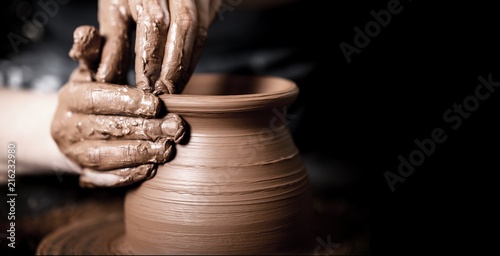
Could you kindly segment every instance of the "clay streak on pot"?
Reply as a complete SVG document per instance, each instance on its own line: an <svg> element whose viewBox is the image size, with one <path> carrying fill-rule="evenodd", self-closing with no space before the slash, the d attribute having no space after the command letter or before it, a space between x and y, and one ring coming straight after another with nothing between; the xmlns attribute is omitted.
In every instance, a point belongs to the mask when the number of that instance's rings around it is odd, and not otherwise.
<svg viewBox="0 0 500 256"><path fill-rule="evenodd" d="M125 212L126 242L135 254L233 254L250 253L254 254L292 251L314 240L310 232L311 224L312 204L307 173L301 158L283 119L284 111L298 92L284 80L264 79L252 82L252 93L231 95L225 97L211 96L211 90L224 92L224 88L212 88L221 83L216 75L198 75L184 89L189 92L193 83L206 93L195 97L187 95L170 95L164 98L167 109L181 115L190 126L190 137L186 144L178 144L175 158L159 167L156 176L128 193L125 202ZM245 80L239 80L239 89L245 90Z"/></svg>

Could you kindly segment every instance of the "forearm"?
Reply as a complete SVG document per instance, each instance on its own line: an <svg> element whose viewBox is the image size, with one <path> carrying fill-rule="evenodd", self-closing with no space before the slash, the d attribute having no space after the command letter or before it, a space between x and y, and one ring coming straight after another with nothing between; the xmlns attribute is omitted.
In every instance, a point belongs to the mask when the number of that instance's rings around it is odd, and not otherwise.
<svg viewBox="0 0 500 256"><path fill-rule="evenodd" d="M0 118L1 122L0 135L0 162L1 166L5 167L7 163L7 145L11 142L16 144L16 174L20 175L70 171L74 168L66 160L51 137L50 131L51 121L57 105L57 93L38 93L26 91L17 91L0 88ZM2 174L0 178L0 182L6 180L6 174Z"/></svg>

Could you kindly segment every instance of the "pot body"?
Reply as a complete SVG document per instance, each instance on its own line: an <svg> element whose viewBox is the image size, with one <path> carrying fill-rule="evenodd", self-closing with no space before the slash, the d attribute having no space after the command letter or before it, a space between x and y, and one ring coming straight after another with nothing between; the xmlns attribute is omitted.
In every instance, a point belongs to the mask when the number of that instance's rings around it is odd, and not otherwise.
<svg viewBox="0 0 500 256"><path fill-rule="evenodd" d="M129 191L125 199L125 242L132 252L138 254L233 254L286 253L307 250L312 238L312 201L307 173L298 150L295 145L286 124L286 110L299 93L294 83L285 79L269 77L240 77L216 74L195 74L182 94L161 96L167 111L181 115L188 125L187 140L176 146L176 153L172 160L159 167L155 177Z"/></svg>

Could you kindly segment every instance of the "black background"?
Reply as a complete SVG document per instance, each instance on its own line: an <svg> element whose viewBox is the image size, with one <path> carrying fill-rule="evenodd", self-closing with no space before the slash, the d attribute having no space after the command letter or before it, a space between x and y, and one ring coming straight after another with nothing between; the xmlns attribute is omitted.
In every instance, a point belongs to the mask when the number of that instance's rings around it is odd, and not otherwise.
<svg viewBox="0 0 500 256"><path fill-rule="evenodd" d="M455 104L462 104L465 98L474 94L479 75L487 78L491 73L493 81L500 81L499 59L500 55L500 9L491 1L437 3L437 1L405 0L399 1L404 10L392 17L390 23L358 54L352 55L352 63L347 63L339 46L342 41L353 45L354 27L364 28L366 23L373 20L369 11L387 9L387 1L308 1L299 7L293 20L279 18L283 33L295 35L288 39L301 46L303 57L315 59L319 64L306 86L301 86L301 97L309 106L305 119L295 140L303 151L320 148L335 156L357 163L362 167L363 175L353 188L366 200L370 210L372 253L376 255L398 254L398 255L459 252L483 254L494 248L495 240L486 231L495 233L497 212L493 207L497 202L494 198L498 187L495 173L499 172L499 100L500 88L486 100L480 102L479 108L454 131L443 119L443 113ZM387 171L397 173L399 154L406 158L417 148L413 141L429 138L434 128L443 128L448 136L403 183L396 184L396 190L392 193L383 175ZM2 49L5 57L10 46L4 35ZM11 18L6 24L14 24L15 16L2 15Z"/></svg>
<svg viewBox="0 0 500 256"><path fill-rule="evenodd" d="M325 73L339 75L330 85L339 98L337 111L347 106L338 120L339 134L349 134L338 139L348 153L366 164L367 175L371 177L371 207L373 230L372 236L373 252L383 254L392 252L397 254L471 252L482 254L490 250L493 239L484 231L493 228L495 184L494 173L499 170L498 159L499 127L498 122L499 96L495 94L480 103L480 107L469 116L457 130L452 130L442 117L443 113L455 104L461 104L467 96L473 95L478 82L477 77L492 74L494 81L500 81L499 64L498 9L492 5L480 3L439 3L428 1L400 1L404 8L401 13L393 16L389 25L358 55L348 64L344 63L337 44L341 41L352 42L354 26L362 26L371 19L370 10L380 10L389 1L377 1L367 5L358 5L352 2L346 12L339 12L340 20L331 15L335 22L331 33L338 39L332 44L332 59L338 60L334 65L324 64ZM449 137L445 142L437 146L436 151L424 161L404 183L397 184L395 193L391 193L383 177L385 171L396 172L399 154L406 158L416 147L413 140L430 138L432 129L442 127Z"/></svg>

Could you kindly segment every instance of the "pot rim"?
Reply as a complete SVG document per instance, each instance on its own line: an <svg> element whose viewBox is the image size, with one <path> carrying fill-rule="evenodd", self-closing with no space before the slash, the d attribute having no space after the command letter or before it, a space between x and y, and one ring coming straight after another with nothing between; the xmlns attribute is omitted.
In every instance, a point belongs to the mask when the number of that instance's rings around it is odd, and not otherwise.
<svg viewBox="0 0 500 256"><path fill-rule="evenodd" d="M190 112L206 113L227 112L237 112L258 110L291 104L298 96L299 90L295 82L285 78L273 76L259 75L245 75L218 73L194 73L182 94L167 94L158 96L164 103L168 111L177 113ZM198 86L205 83L209 86L219 86L216 84L225 83L232 87L236 83L244 89L249 86L256 86L258 91L254 92L238 94L211 95L203 94L183 94L187 91L189 92L189 86Z"/></svg>

